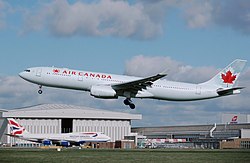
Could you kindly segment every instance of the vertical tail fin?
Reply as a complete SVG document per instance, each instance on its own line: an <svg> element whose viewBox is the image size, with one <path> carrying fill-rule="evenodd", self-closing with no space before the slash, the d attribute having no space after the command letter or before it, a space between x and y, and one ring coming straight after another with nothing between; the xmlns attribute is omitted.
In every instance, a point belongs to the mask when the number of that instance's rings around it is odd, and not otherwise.
<svg viewBox="0 0 250 163"><path fill-rule="evenodd" d="M233 87L237 81L238 77L239 79L240 74L244 68L247 62L248 61L244 60L237 59L235 60L211 79L208 81L204 83L201 84L204 84L218 87L219 88L233 88Z"/></svg>
<svg viewBox="0 0 250 163"><path fill-rule="evenodd" d="M25 133L27 133L27 132L24 127L19 124L15 119L11 118L6 118L8 119L8 123L10 127L10 135L15 136L21 136Z"/></svg>

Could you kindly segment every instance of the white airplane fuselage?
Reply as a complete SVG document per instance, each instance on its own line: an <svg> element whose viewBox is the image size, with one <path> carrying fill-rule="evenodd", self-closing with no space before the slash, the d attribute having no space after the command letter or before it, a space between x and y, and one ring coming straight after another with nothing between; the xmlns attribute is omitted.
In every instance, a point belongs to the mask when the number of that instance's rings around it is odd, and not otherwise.
<svg viewBox="0 0 250 163"><path fill-rule="evenodd" d="M98 132L89 133L87 132L83 132L81 133L70 133L52 134L23 134L23 135L19 137L21 139L35 142L39 142L39 140L41 144L44 141L51 141L51 142L55 140L59 143L62 141L73 142L80 142L78 143L87 142L105 142L110 141L110 137L107 136L102 133Z"/></svg>
<svg viewBox="0 0 250 163"><path fill-rule="evenodd" d="M93 85L108 85L116 83L117 84L141 79L143 78L121 75L107 74L94 72L73 70L69 69L58 68L44 67L37 67L35 68L31 68L31 74L24 72L20 73L20 76L33 83L44 86L60 88L79 90L86 91L90 91ZM182 101L197 100L201 99L214 98L219 96L216 91L217 87L210 87L202 86L202 84L194 84L164 80L159 80L154 82L152 86L147 87L147 90L139 91L133 98L151 98L165 100ZM55 69L66 73L56 73L52 71ZM122 94L118 96L126 96Z"/></svg>
<svg viewBox="0 0 250 163"><path fill-rule="evenodd" d="M144 78L122 75L118 75L86 71L74 70L65 68L45 67L38 67L30 68L20 73L19 76L30 82L40 85L40 88L43 86L88 91L89 91L91 95L97 98L102 98L106 99L113 98L117 98L120 96L126 97L124 104L130 106L133 110L136 106L132 103L131 98L148 98L164 100L179 101L189 101L206 99L235 94L238 94L243 87L233 87L240 74L240 73L245 66L246 62L245 60L236 60L207 82L196 84L164 80L160 80L167 74L161 73L150 77ZM43 91L39 90L40 95Z"/></svg>

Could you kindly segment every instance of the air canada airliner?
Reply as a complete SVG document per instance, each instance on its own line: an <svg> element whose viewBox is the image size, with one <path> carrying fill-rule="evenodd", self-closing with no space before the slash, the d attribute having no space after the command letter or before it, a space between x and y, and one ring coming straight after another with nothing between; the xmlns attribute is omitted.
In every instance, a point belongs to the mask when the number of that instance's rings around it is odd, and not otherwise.
<svg viewBox="0 0 250 163"><path fill-rule="evenodd" d="M115 99L121 96L125 97L124 104L130 106L131 110L135 108L135 104L130 100L133 98L148 98L175 101L187 101L200 100L220 97L230 95L239 94L244 87L239 87L235 84L246 64L246 60L237 59L230 64L211 79L205 82L197 84L169 81L160 79L168 75L164 72L155 75L143 78L139 77L121 75L117 75L105 73L94 72L78 70L74 70L66 68L46 67L37 67L29 68L18 74L20 77L28 81L39 85L38 93L42 95L42 86L55 87L60 88L89 91L91 95L97 98L111 99Z"/></svg>
<svg viewBox="0 0 250 163"><path fill-rule="evenodd" d="M12 118L8 118L8 122L10 129L10 134L7 134L8 136L15 137L20 139L29 141L34 142L41 143L44 145L58 145L67 147L70 146L75 145L79 146L85 143L86 142L105 142L110 141L110 137L109 137L103 133L99 132L87 132L71 133L51 134L32 134L30 133L14 119Z"/></svg>

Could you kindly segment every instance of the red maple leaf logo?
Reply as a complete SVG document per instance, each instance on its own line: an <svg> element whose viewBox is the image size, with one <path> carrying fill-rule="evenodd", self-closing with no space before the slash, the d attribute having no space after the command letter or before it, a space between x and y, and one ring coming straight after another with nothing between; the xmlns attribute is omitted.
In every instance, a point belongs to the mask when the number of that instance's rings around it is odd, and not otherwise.
<svg viewBox="0 0 250 163"><path fill-rule="evenodd" d="M223 82L229 84L233 84L233 82L236 78L238 76L231 74L233 73L229 70L225 73L227 74L221 74L221 76L223 80Z"/></svg>
<svg viewBox="0 0 250 163"><path fill-rule="evenodd" d="M57 69L54 69L53 72L55 73L59 73L61 71Z"/></svg>

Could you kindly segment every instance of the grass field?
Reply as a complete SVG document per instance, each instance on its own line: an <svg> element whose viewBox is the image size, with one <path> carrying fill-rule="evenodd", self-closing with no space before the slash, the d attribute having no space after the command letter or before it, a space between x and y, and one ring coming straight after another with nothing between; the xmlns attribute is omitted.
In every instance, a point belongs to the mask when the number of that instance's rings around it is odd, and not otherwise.
<svg viewBox="0 0 250 163"><path fill-rule="evenodd" d="M0 148L0 163L11 162L85 162L89 163L94 162L96 163L101 162L106 162L113 163L122 162L127 163L131 162L135 163L140 162L146 163L147 162L153 162L157 163L162 162L183 162L187 163L194 162L194 163L201 162L205 162L228 163L232 162L239 163L250 162L250 150L207 150L185 149L135 149L131 150L113 149L63 149L59 152L55 149L26 149L4 148Z"/></svg>

